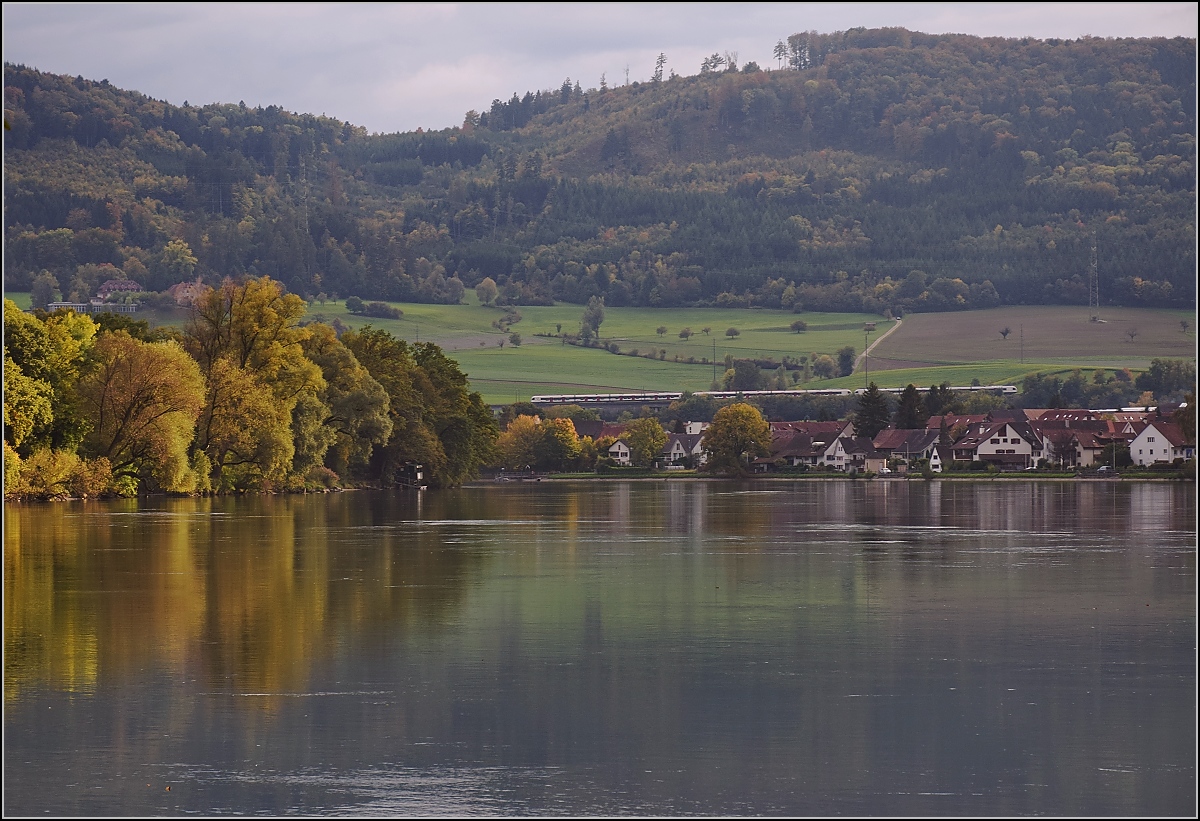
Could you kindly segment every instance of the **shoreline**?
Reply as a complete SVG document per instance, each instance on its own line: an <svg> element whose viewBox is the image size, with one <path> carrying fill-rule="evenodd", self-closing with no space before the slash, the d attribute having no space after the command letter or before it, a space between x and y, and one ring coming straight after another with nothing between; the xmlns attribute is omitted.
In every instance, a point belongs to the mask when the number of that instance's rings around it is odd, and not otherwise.
<svg viewBox="0 0 1200 821"><path fill-rule="evenodd" d="M80 497L64 496L41 499L4 499L4 505L39 505L65 502L96 501L106 502L151 499L220 498L254 496L297 496L320 495L359 491L432 491L490 487L500 484L537 484L543 482L724 482L783 482L794 481L875 482L897 483L946 481L953 482L1079 482L1112 484L1125 483L1173 483L1194 484L1197 477L1178 474L1166 476L1097 476L1054 474L1035 476L1008 474L980 475L951 475L937 474L928 478L921 476L807 475L751 474L744 476L705 476L692 473L684 475L665 474L624 476L557 474L509 479L502 482L493 479L479 478L450 488L436 488L400 486L389 488L369 485L318 490L278 491L256 491L190 494L150 493L131 497L115 496Z"/></svg>

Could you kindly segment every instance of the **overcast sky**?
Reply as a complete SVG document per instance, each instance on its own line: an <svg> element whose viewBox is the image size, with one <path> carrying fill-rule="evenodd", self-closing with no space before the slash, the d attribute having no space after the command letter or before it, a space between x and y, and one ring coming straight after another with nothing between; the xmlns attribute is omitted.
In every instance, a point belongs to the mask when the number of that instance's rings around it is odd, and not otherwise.
<svg viewBox="0 0 1200 821"><path fill-rule="evenodd" d="M649 79L658 54L665 53L667 74L696 75L705 56L736 51L740 63L753 61L772 68L775 42L799 31L833 32L853 27L899 26L921 32L1040 38L1198 36L1196 3L589 3L336 4L238 3L32 4L4 2L3 7L3 59L55 74L80 75L178 104L238 103L256 106L278 105L293 112L323 114L381 133L458 126L467 110L486 111L493 99L558 87L568 77L586 89L598 86L603 74L610 86Z"/></svg>

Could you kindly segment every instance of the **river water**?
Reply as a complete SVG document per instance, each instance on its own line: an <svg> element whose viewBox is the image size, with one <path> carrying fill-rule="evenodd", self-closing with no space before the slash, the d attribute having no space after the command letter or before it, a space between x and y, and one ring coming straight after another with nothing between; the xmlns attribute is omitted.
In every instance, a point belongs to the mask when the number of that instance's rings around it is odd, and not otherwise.
<svg viewBox="0 0 1200 821"><path fill-rule="evenodd" d="M677 480L489 485L442 491L7 505L4 523L5 815L301 814L306 815L1182 815L1196 812L1196 493L1193 485L1121 482L781 481L736 483Z"/></svg>

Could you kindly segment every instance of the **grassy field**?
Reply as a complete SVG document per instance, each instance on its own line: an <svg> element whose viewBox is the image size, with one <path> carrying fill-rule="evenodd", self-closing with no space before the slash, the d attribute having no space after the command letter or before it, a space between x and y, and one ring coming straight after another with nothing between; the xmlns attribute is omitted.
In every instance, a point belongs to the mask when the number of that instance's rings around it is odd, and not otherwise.
<svg viewBox="0 0 1200 821"><path fill-rule="evenodd" d="M518 348L507 342L509 335L491 324L505 315L502 308L479 305L470 293L471 303L459 306L396 304L405 314L400 320L366 319L346 313L343 302L312 305L309 316L337 319L356 328L368 323L409 341L430 341L441 345L469 376L472 385L490 404L509 403L543 393L580 393L708 389L724 373L724 357L782 360L785 355L795 359L815 353L833 354L847 344L860 353L864 342L863 322L876 322L875 339L894 323L866 314L803 314L766 310L607 308L600 332L604 344L615 343L624 354L637 350L639 355L614 355L605 350L565 345L557 334L578 332L584 307L575 305L517 307L521 319L510 327L523 337ZM806 333L794 333L789 326L798 318L809 324ZM685 326L695 334L686 341L678 335ZM732 326L740 332L735 338L725 335ZM659 326L668 329L659 336Z"/></svg>
<svg viewBox="0 0 1200 821"><path fill-rule="evenodd" d="M435 342L458 362L488 404L509 403L542 393L577 393L708 389L723 374L725 357L781 360L819 353L835 356L838 349L851 345L860 354L864 345L864 322L877 323L869 341L878 340L895 323L865 314L794 313L770 310L607 308L600 332L604 343L616 343L624 354L636 349L640 356L614 355L608 351L564 345L556 333L577 333L584 307L569 305L517 307L521 317L510 329L521 334L522 344L515 348L491 323L505 315L503 309L479 305L470 291L464 305L395 304L404 312L400 320L365 318L347 313L343 302L313 303L308 319L338 320L355 328L369 323L405 340ZM863 387L868 379L884 387L940 384L1018 384L1030 373L1065 373L1073 368L1143 370L1154 357L1196 359L1196 313L1186 311L1106 307L1099 315L1105 322L1091 322L1087 307L1019 306L969 312L909 315L852 376L807 382L808 388ZM182 312L139 314L154 324L183 325L187 316ZM5 293L24 309L30 304L28 293ZM808 324L807 332L796 334L789 327L798 317ZM687 326L694 334L688 341L679 338L679 331ZM731 326L741 331L737 337L725 336ZM1010 328L1007 340L999 334L1002 328Z"/></svg>

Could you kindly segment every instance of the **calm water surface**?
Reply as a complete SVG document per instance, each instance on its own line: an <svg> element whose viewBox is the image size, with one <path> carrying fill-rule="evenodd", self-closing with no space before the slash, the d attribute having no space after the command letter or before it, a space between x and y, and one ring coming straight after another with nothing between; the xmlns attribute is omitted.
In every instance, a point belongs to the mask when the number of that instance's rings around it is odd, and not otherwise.
<svg viewBox="0 0 1200 821"><path fill-rule="evenodd" d="M1107 482L964 483L881 481L734 484L694 481L501 485L445 491L5 506L4 811L9 815L327 814L332 815L864 814L883 815L1194 815L1196 808L1196 497L1193 485Z"/></svg>

